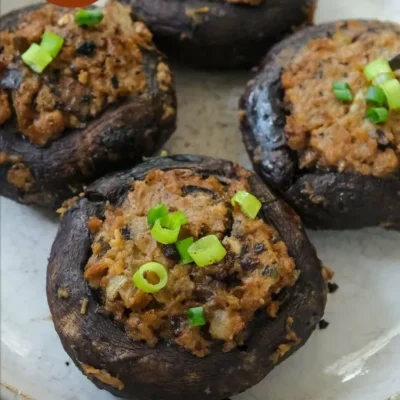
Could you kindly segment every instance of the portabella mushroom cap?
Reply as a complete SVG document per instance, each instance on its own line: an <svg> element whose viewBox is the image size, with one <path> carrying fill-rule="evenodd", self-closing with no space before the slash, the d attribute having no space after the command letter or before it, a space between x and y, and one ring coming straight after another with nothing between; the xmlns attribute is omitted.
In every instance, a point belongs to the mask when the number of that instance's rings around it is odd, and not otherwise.
<svg viewBox="0 0 400 400"><path fill-rule="evenodd" d="M298 212L306 226L313 229L355 229L371 226L381 226L392 229L400 229L400 178L398 174L391 178L383 179L370 175L322 170L299 170L297 153L288 146L285 136L286 112L283 107L284 90L281 84L282 70L310 40L333 35L336 30L336 23L330 23L307 28L289 37L273 47L262 62L258 73L248 84L246 90L239 103L239 113L241 129L245 146L252 161L254 168L267 184L278 190L293 208ZM399 26L388 22L370 21L358 21L372 29L385 26L400 32Z"/></svg>
<svg viewBox="0 0 400 400"><path fill-rule="evenodd" d="M253 66L260 61L268 48L274 43L292 31L293 27L312 22L316 0L263 0L260 5L236 4L223 0L123 0L123 2L132 4L134 13L138 19L146 23L155 36L155 40L160 49L184 62L201 67L217 67L221 68L243 66Z"/></svg>
<svg viewBox="0 0 400 400"><path fill-rule="evenodd" d="M153 350L142 343L131 340L120 326L107 316L99 312L99 303L83 277L83 271L91 252L91 238L86 224L90 215L102 216L106 201L120 205L131 188L132 179L142 180L151 169L189 169L203 175L212 175L222 181L227 178L234 179L242 169L232 162L198 156L172 156L152 159L127 171L111 174L98 180L88 187L84 198L65 214L51 251L47 275L47 296L54 323L64 348L77 365L99 388L108 390L116 396L143 400L202 399L218 400L242 392L260 381L278 364L302 346L307 340L323 315L326 301L326 286L321 274L321 264L303 229L300 219L284 201L276 197L253 172L249 179L251 192L263 202L261 217L276 229L280 237L286 244L300 274L299 279L293 287L284 289L279 295L280 307L277 318L271 319L266 312L258 312L248 328L249 337L244 348L224 353L217 344L213 347L210 355L203 358L196 357L181 348L161 342ZM287 329L291 317L293 321L290 329L300 341L291 340ZM88 298L86 314L80 314L81 302ZM281 344L285 350L281 352L277 349ZM59 289L63 289L62 296L58 296Z"/></svg>
<svg viewBox="0 0 400 400"><path fill-rule="evenodd" d="M12 156L10 160L0 163L0 195L27 204L34 204L51 208L58 208L64 200L80 193L85 185L108 172L134 165L141 161L143 156L148 156L160 149L176 128L176 100L174 87L170 86L167 90L162 90L157 79L157 65L167 62L165 58L155 47L150 50L143 50L143 67L147 80L146 92L141 95L132 96L108 107L99 117L88 123L85 129L68 130L44 147L33 144L19 133L14 118L0 127L0 153ZM15 27L20 17L44 6L40 4L20 9L0 17L0 31ZM10 182L9 175L10 169L21 169L28 175L29 183L25 189ZM167 114L165 110L174 110Z"/></svg>

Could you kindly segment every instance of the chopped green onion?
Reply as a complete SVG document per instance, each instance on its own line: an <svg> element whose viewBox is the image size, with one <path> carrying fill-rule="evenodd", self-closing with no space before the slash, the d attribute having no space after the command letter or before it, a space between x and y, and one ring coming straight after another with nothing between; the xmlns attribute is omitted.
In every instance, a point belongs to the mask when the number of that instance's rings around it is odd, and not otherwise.
<svg viewBox="0 0 400 400"><path fill-rule="evenodd" d="M346 102L351 102L353 99L353 97L350 86L347 82L341 81L336 81L332 83L332 88L336 98L339 100Z"/></svg>
<svg viewBox="0 0 400 400"><path fill-rule="evenodd" d="M339 100L345 102L351 102L353 99L353 95L351 91L352 90L334 90L335 97Z"/></svg>
<svg viewBox="0 0 400 400"><path fill-rule="evenodd" d="M221 261L225 256L227 252L219 240L216 235L209 235L200 239L194 243L188 248L188 252L194 261L198 266L206 266Z"/></svg>
<svg viewBox="0 0 400 400"><path fill-rule="evenodd" d="M386 108L380 107L382 108L372 108L367 111L367 116L369 120L375 124L386 122L388 118L388 111Z"/></svg>
<svg viewBox="0 0 400 400"><path fill-rule="evenodd" d="M64 41L63 37L60 36L49 31L45 31L43 35L40 47L46 51L53 59L57 56L63 45Z"/></svg>
<svg viewBox="0 0 400 400"><path fill-rule="evenodd" d="M104 15L101 11L97 9L92 9L94 10L82 10L78 11L75 15L75 23L78 25L96 25L100 23L103 19Z"/></svg>
<svg viewBox="0 0 400 400"><path fill-rule="evenodd" d="M337 90L351 90L350 85L346 82L340 81L336 81L332 83L332 88L334 91Z"/></svg>
<svg viewBox="0 0 400 400"><path fill-rule="evenodd" d="M161 264L154 262L150 262L141 266L138 271L134 274L132 279L134 284L142 291L148 293L154 293L159 291L167 285L168 279L168 273L165 267ZM153 284L148 281L144 275L148 272L153 272L158 276L159 280L158 284Z"/></svg>
<svg viewBox="0 0 400 400"><path fill-rule="evenodd" d="M175 243L178 239L181 227L181 223L179 217L173 215L173 214L169 214L156 220L153 227L151 231L151 236L160 243L165 244L171 244Z"/></svg>
<svg viewBox="0 0 400 400"><path fill-rule="evenodd" d="M231 201L232 205L239 204L243 213L254 220L262 206L262 204L256 197L244 190L240 190L232 197Z"/></svg>
<svg viewBox="0 0 400 400"><path fill-rule="evenodd" d="M189 247L194 243L194 241L193 237L190 237L183 240L176 242L176 247L181 257L181 264L189 264L193 262L192 258L188 252Z"/></svg>
<svg viewBox="0 0 400 400"><path fill-rule="evenodd" d="M397 79L393 79L384 83L380 86L381 88L384 92L386 96L390 111L391 110L396 110L400 109L400 83Z"/></svg>
<svg viewBox="0 0 400 400"><path fill-rule="evenodd" d="M153 226L157 219L161 218L167 215L168 213L168 209L166 205L164 204L159 204L150 209L150 210L147 215L147 221L149 226Z"/></svg>
<svg viewBox="0 0 400 400"><path fill-rule="evenodd" d="M374 86L378 86L389 80L395 79L395 75L392 73L385 73L377 76L372 82L372 83Z"/></svg>
<svg viewBox="0 0 400 400"><path fill-rule="evenodd" d="M193 307L195 308L190 308L187 313L189 322L191 327L193 327L202 326L206 324L206 322L204 314L204 307Z"/></svg>
<svg viewBox="0 0 400 400"><path fill-rule="evenodd" d="M23 62L31 68L34 72L41 73L52 61L51 56L43 49L38 45L34 43L29 48L26 52L22 54L22 58Z"/></svg>
<svg viewBox="0 0 400 400"><path fill-rule="evenodd" d="M172 219L173 218L179 220L180 224L183 225L188 223L188 220L186 216L183 212L179 211L177 211L175 212L170 214Z"/></svg>
<svg viewBox="0 0 400 400"><path fill-rule="evenodd" d="M379 75L392 73L392 70L390 66L388 61L384 59L376 59L368 64L364 69L364 74L368 81L372 81Z"/></svg>
<svg viewBox="0 0 400 400"><path fill-rule="evenodd" d="M368 104L369 103L378 106L382 106L384 105L386 101L386 97L384 92L381 88L376 86L373 86L368 89L366 100Z"/></svg>

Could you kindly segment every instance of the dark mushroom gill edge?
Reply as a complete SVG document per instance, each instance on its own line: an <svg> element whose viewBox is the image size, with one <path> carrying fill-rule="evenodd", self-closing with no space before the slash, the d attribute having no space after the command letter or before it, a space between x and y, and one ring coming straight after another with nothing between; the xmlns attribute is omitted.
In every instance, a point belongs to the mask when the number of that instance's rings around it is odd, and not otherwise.
<svg viewBox="0 0 400 400"><path fill-rule="evenodd" d="M131 179L143 179L150 169L169 170L179 168L191 169L200 174L211 175L222 181L226 177L234 179L239 167L231 162L197 156L173 156L152 159L130 170L110 175L100 179L88 187L84 197L66 213L52 248L47 275L47 296L54 323L64 348L78 366L100 388L108 390L118 397L148 399L166 399L185 398L218 400L243 391L260 381L277 365L305 343L323 315L326 299L326 285L321 274L321 264L303 229L299 217L281 200L275 197L256 175L252 174L250 180L251 192L263 202L262 217L277 230L301 272L297 284L281 293L283 303L276 319L270 319L267 313L259 313L253 320L249 329L250 335L245 349L224 353L217 345L208 357L200 359L180 348L162 342L154 349L129 339L125 333L113 320L99 312L99 305L83 277L83 270L90 255L91 238L86 223L90 215L102 216L106 200L116 205L121 202L130 188ZM294 319L290 329L301 339L300 343L288 343L287 318ZM288 351L280 357L279 346L290 344ZM88 298L86 313L81 315L81 302Z"/></svg>
<svg viewBox="0 0 400 400"><path fill-rule="evenodd" d="M17 130L13 119L0 127L0 152L12 158L0 163L0 194L22 203L39 205L51 208L58 208L63 200L78 194L83 190L84 185L107 172L136 164L141 161L142 157L151 155L163 145L175 129L176 119L176 112L166 114L166 108L176 110L176 101L175 92L172 86L163 91L157 79L157 65L166 62L165 57L155 48L143 51L144 59L143 67L147 80L147 88L145 93L120 101L113 106L109 106L98 118L89 123L85 129L69 130L45 147L36 146L22 136ZM0 18L0 31L15 27L20 16L38 9L43 5L34 5L8 13ZM32 179L27 189L17 187L8 181L9 169L20 169L29 172Z"/></svg>
<svg viewBox="0 0 400 400"><path fill-rule="evenodd" d="M393 229L400 229L400 213L398 205L400 198L400 180L398 175L386 179L354 173L341 173L333 171L315 170L299 170L297 153L292 151L286 143L285 134L286 113L283 107L284 92L281 83L282 66L287 64L310 40L333 35L336 30L336 24L323 24L300 31L273 47L262 62L258 74L248 83L247 88L240 101L240 124L244 142L255 169L266 182L279 191L301 216L306 226L315 229L356 229L369 226L381 226ZM399 27L393 24L374 21L359 21L371 28L386 26L399 31Z"/></svg>

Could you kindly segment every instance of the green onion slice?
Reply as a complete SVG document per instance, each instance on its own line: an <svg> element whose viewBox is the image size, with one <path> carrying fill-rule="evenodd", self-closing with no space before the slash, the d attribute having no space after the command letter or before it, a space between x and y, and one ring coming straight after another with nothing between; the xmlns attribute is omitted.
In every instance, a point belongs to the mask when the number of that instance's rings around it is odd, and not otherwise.
<svg viewBox="0 0 400 400"><path fill-rule="evenodd" d="M42 49L39 45L33 43L26 52L21 55L23 62L31 68L34 72L41 73L52 61L52 57L48 54L46 50Z"/></svg>
<svg viewBox="0 0 400 400"><path fill-rule="evenodd" d="M386 96L384 92L380 87L376 86L373 86L368 89L366 99L367 103L372 104L378 106L382 106L385 104L386 100Z"/></svg>
<svg viewBox="0 0 400 400"><path fill-rule="evenodd" d="M78 25L88 25L88 26L92 25L96 25L98 24L102 21L104 16L103 12L98 9L94 9L92 10L82 10L78 11L75 15L75 23Z"/></svg>
<svg viewBox="0 0 400 400"><path fill-rule="evenodd" d="M387 73L381 74L374 78L372 82L372 83L374 86L378 86L389 80L395 79L395 75L391 72L392 73Z"/></svg>
<svg viewBox="0 0 400 400"><path fill-rule="evenodd" d="M193 237L189 237L176 243L176 247L181 257L181 264L189 264L193 262L193 260L188 251L189 247L194 243L194 241Z"/></svg>
<svg viewBox="0 0 400 400"><path fill-rule="evenodd" d="M149 226L153 226L157 219L161 218L167 215L168 213L168 209L166 205L164 204L159 204L150 209L150 210L147 215L147 221Z"/></svg>
<svg viewBox="0 0 400 400"><path fill-rule="evenodd" d="M206 266L221 261L225 256L227 252L219 240L216 235L209 235L200 239L194 243L188 248L188 252L198 267L199 266Z"/></svg>
<svg viewBox="0 0 400 400"><path fill-rule="evenodd" d="M369 120L375 124L386 122L388 118L388 110L385 108L382 107L378 108L372 108L367 111L367 116Z"/></svg>
<svg viewBox="0 0 400 400"><path fill-rule="evenodd" d="M336 81L332 83L332 89L335 90L351 90L350 86L347 82L341 81Z"/></svg>
<svg viewBox="0 0 400 400"><path fill-rule="evenodd" d="M368 64L364 69L364 74L368 81L373 81L378 75L385 74L389 74L393 73L388 61L384 59L376 59Z"/></svg>
<svg viewBox="0 0 400 400"><path fill-rule="evenodd" d="M346 102L350 102L354 99L353 98L352 92L350 86L347 82L341 81L336 81L332 83L332 88L336 98L341 101Z"/></svg>
<svg viewBox="0 0 400 400"><path fill-rule="evenodd" d="M351 102L353 99L353 95L351 91L346 89L344 90L334 90L335 97L339 100L343 102Z"/></svg>
<svg viewBox="0 0 400 400"><path fill-rule="evenodd" d="M393 79L384 83L380 86L386 96L390 111L391 110L396 110L400 109L400 83L397 79Z"/></svg>
<svg viewBox="0 0 400 400"><path fill-rule="evenodd" d="M160 243L165 244L172 244L176 242L178 238L180 232L181 226L180 218L172 214L168 214L168 215L156 220L153 227L151 231L151 235L154 239Z"/></svg>
<svg viewBox="0 0 400 400"><path fill-rule="evenodd" d="M170 214L171 218L173 218L179 221L181 225L184 225L188 223L188 220L186 216L183 212L179 211L178 211Z"/></svg>
<svg viewBox="0 0 400 400"><path fill-rule="evenodd" d="M190 308L187 313L189 322L192 328L193 327L202 326L206 324L205 316L204 315L204 307L193 307L195 308Z"/></svg>
<svg viewBox="0 0 400 400"><path fill-rule="evenodd" d="M60 36L49 31L45 31L43 35L40 47L48 53L53 59L57 56L63 45L64 41L63 37Z"/></svg>
<svg viewBox="0 0 400 400"><path fill-rule="evenodd" d="M159 291L167 285L168 279L168 273L166 269L162 264L154 262L150 262L141 266L138 271L134 274L132 279L134 284L142 291L148 293L155 293ZM159 281L157 284L152 284L146 279L145 274L148 272L152 272L158 275Z"/></svg>
<svg viewBox="0 0 400 400"><path fill-rule="evenodd" d="M249 217L255 219L258 213L261 208L262 204L259 199L246 191L240 190L232 197L231 201L232 205L239 204L243 213Z"/></svg>

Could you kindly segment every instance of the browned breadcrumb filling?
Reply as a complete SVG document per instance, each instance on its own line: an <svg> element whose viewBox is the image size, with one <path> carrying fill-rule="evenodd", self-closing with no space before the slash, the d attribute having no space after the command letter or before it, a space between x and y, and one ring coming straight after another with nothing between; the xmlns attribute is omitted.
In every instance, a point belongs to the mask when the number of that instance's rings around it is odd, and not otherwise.
<svg viewBox="0 0 400 400"><path fill-rule="evenodd" d="M89 301L88 298L85 298L81 300L81 307L80 312L83 316L84 315L86 314Z"/></svg>
<svg viewBox="0 0 400 400"><path fill-rule="evenodd" d="M16 187L26 192L31 188L35 181L33 176L29 168L23 163L16 163L11 166L8 170L7 175L7 181L12 184Z"/></svg>
<svg viewBox="0 0 400 400"><path fill-rule="evenodd" d="M65 214L68 210L76 205L80 198L84 197L84 192L80 192L78 196L75 196L71 198L66 200L62 203L61 207L56 210L56 212L60 215L60 219L64 219L63 218ZM85 187L85 185L83 188L84 191Z"/></svg>
<svg viewBox="0 0 400 400"><path fill-rule="evenodd" d="M387 123L375 125L366 118L366 95L369 84L363 74L364 67L370 62L378 58L390 59L400 53L400 29L383 27L382 25L362 24L351 21L345 24L338 24L335 35L311 41L285 69L282 76L282 84L285 91L285 102L290 114L287 118L286 133L289 146L298 152L300 161L300 168L313 168L318 167L381 177L389 177L398 172L400 153L400 112L391 112ZM344 81L349 83L354 96L353 103L344 103L336 99L331 87L333 81Z"/></svg>
<svg viewBox="0 0 400 400"><path fill-rule="evenodd" d="M0 152L0 164L14 164L19 163L22 161L22 157L18 155L8 154L5 152Z"/></svg>
<svg viewBox="0 0 400 400"><path fill-rule="evenodd" d="M5 164L9 164L10 166L7 172L7 181L15 187L24 191L29 191L32 185L36 182L28 166L25 165L22 161L22 157L18 155L10 154L4 152L0 152L0 165Z"/></svg>
<svg viewBox="0 0 400 400"><path fill-rule="evenodd" d="M57 292L57 297L60 299L64 299L69 298L70 294L69 289L67 288L59 288Z"/></svg>
<svg viewBox="0 0 400 400"><path fill-rule="evenodd" d="M104 383L113 387L119 390L122 390L125 386L124 382L118 378L112 376L108 371L104 370L100 370L87 364L81 363L81 367L84 373L89 376L92 376Z"/></svg>
<svg viewBox="0 0 400 400"><path fill-rule="evenodd" d="M248 174L243 172L239 179L221 182L212 176L206 178L188 170L180 169L166 172L152 170L143 181L135 181L123 205L117 208L108 207L103 222L95 216L89 219L87 226L94 236L92 247L93 253L86 266L84 275L93 288L100 289L105 309L112 314L116 320L124 324L127 332L133 340L146 342L150 346L155 346L161 339L178 344L199 357L207 355L213 342L221 341L224 351L229 351L246 341L246 328L257 311L267 312L272 317L276 317L280 305L273 297L284 288L294 284L298 276L293 259L289 256L286 245L279 239L275 230L261 219L252 220L244 215L238 206L232 209L230 200L236 191L242 189L249 191ZM146 215L150 209L163 202L170 211L183 211L190 222L181 228L180 239L193 236L195 240L206 235L216 234L228 252L221 262L205 267L199 267L194 264L180 265L174 245L163 246L151 237ZM168 285L155 294L144 293L133 285L132 277L139 267L151 260L160 263L168 269ZM191 327L187 318L188 308L203 306L207 323L204 327Z"/></svg>
<svg viewBox="0 0 400 400"><path fill-rule="evenodd" d="M327 281L327 282L332 280L335 274L333 270L330 268L326 266L323 266L322 271L322 275L324 280Z"/></svg>
<svg viewBox="0 0 400 400"><path fill-rule="evenodd" d="M279 360L282 357L291 350L292 347L300 343L301 339L297 337L296 333L293 331L292 326L294 322L293 318L292 317L288 317L286 323L286 330L287 334L285 338L285 342L279 345L277 349L270 358L273 363L276 364Z"/></svg>
<svg viewBox="0 0 400 400"><path fill-rule="evenodd" d="M48 5L23 17L15 31L0 31L1 50L0 55L0 125L10 119L15 111L19 130L35 144L44 145L68 128L84 128L90 120L94 119L108 106L127 96L143 92L146 87L146 79L143 69L143 50L153 48L152 35L142 22L132 22L129 7L112 1L103 9L104 19L100 24L89 27L80 27L74 21L73 11ZM64 38L64 45L55 60L40 74L34 72L22 62L21 56L32 43L40 43L42 35L47 30ZM168 70L164 74L168 80Z"/></svg>

